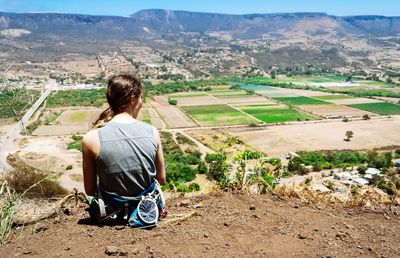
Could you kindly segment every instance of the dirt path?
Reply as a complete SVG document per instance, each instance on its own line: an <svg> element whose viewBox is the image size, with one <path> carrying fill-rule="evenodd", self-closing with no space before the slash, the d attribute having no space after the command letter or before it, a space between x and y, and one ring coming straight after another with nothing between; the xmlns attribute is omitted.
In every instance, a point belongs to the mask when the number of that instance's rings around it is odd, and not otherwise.
<svg viewBox="0 0 400 258"><path fill-rule="evenodd" d="M303 204L297 199L282 200L268 196L256 196L223 194L218 196L197 197L184 202L180 199L167 200L170 214L196 214L183 221L175 222L149 230L132 229L125 226L107 226L101 227L89 224L88 215L80 208L68 208L68 215L63 214L34 226L19 227L9 243L0 247L0 252L6 256L20 257L26 255L33 257L105 257L106 246L114 246L117 252L133 257L399 257L400 250L398 233L400 229L399 207L383 210L347 209L337 209L322 206L314 207Z"/></svg>

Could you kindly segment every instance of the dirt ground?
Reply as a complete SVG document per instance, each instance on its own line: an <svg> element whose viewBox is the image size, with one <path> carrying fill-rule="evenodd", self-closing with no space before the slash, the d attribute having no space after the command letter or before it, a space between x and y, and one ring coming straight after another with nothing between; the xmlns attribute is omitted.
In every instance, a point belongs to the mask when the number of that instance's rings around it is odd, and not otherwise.
<svg viewBox="0 0 400 258"><path fill-rule="evenodd" d="M376 99L364 98L353 98L351 99L344 99L328 100L326 101L339 105L346 105L359 104L370 103L374 103L383 102L381 101Z"/></svg>
<svg viewBox="0 0 400 258"><path fill-rule="evenodd" d="M400 116L394 116L391 118L374 118L370 120L366 120L345 122L339 121L292 123L281 125L269 126L256 129L244 127L240 128L224 129L224 131L234 136L238 136L244 139L246 143L255 147L271 156L284 157L286 153L296 151L315 151L323 149L325 150L348 149L369 149L399 144L399 137L398 128L400 128ZM348 142L344 140L346 131L354 131L354 137Z"/></svg>
<svg viewBox="0 0 400 258"><path fill-rule="evenodd" d="M264 97L258 96L246 96L242 97L238 97L221 99L225 102L232 105L237 104L275 104L275 103L268 99Z"/></svg>
<svg viewBox="0 0 400 258"><path fill-rule="evenodd" d="M71 136L48 136L46 137L31 137L24 141L25 143L21 146L20 150L17 154L21 161L32 167L51 174L59 175L61 185L68 189L76 188L83 191L82 168L82 154L76 150L67 150L67 145L72 141ZM67 166L72 166L72 168L67 170Z"/></svg>
<svg viewBox="0 0 400 258"><path fill-rule="evenodd" d="M131 257L396 257L400 256L399 236L400 224L398 207L369 209L363 208L341 209L319 205L307 205L296 199L282 199L271 196L254 196L238 193L196 197L189 199L174 199L166 200L170 216L177 214L194 214L187 219L163 224L150 230L132 229L126 226L99 226L91 224L82 204L79 208L71 206L54 218L43 221L38 224L17 228L8 244L0 246L0 252L6 257L107 257L106 250L114 251L114 255L123 255Z"/></svg>
<svg viewBox="0 0 400 258"><path fill-rule="evenodd" d="M177 99L178 105L181 106L194 106L209 105L213 105L220 104L220 102L214 98L209 96L203 96L201 97L197 97L181 98Z"/></svg>
<svg viewBox="0 0 400 258"><path fill-rule="evenodd" d="M180 109L175 106L170 106L168 107L162 107L156 108L157 113L160 115L165 122L169 128L193 127L197 126L193 121L184 114Z"/></svg>
<svg viewBox="0 0 400 258"><path fill-rule="evenodd" d="M53 125L42 125L37 128L33 133L33 135L40 136L61 136L77 134L83 134L90 130L93 126L93 122L97 119L102 111L102 109L92 108L80 108L72 110L70 109L65 110ZM71 122L71 117L74 113L79 111L83 111L87 112L86 121L78 122ZM54 111L59 111L62 109L54 109Z"/></svg>
<svg viewBox="0 0 400 258"><path fill-rule="evenodd" d="M333 116L346 117L350 116L353 117L361 117L366 114L370 115L371 116L375 116L375 114L369 112L354 108L346 106L338 105L302 105L300 106L296 106L299 108L315 115L325 117Z"/></svg>

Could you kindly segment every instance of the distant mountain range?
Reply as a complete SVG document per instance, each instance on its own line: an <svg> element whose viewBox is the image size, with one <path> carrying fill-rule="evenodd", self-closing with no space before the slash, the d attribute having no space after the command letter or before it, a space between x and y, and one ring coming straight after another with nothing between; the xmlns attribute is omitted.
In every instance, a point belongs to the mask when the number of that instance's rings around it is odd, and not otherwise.
<svg viewBox="0 0 400 258"><path fill-rule="evenodd" d="M140 11L128 17L112 16L96 16L75 14L29 13L0 13L0 69L6 70L10 62L58 62L77 56L87 56L92 58L100 53L124 53L130 58L135 57L135 53L127 54L126 46L139 46L156 51L163 56L175 51L187 53L182 58L197 56L194 51L202 51L213 55L213 51L220 51L220 55L209 57L211 61L224 59L223 64L214 70L223 71L222 66L225 70L250 64L267 69L273 66L304 66L313 65L324 68L386 69L391 71L400 69L398 62L400 50L400 17L370 16L350 16L342 17L319 13L296 13L235 15L152 9ZM200 58L198 71L203 72L212 64ZM184 67L189 70L194 69L190 57Z"/></svg>
<svg viewBox="0 0 400 258"><path fill-rule="evenodd" d="M234 38L243 39L259 38L266 35L281 36L287 36L291 34L298 34L314 36L332 33L338 36L348 35L367 36L392 36L400 34L400 17L370 16L351 16L341 17L319 13L296 13L235 15L152 9L140 11L128 17L79 15L75 14L39 14L0 13L0 30L15 29L22 29L30 31L25 37L36 38L61 38L76 37L101 40L106 39L139 39L143 37L155 37L172 32L193 33L226 32Z"/></svg>

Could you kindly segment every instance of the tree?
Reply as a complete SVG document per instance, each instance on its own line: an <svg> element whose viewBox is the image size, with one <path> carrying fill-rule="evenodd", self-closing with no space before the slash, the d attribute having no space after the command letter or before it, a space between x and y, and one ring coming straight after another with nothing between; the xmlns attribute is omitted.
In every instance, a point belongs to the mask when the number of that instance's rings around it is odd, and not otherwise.
<svg viewBox="0 0 400 258"><path fill-rule="evenodd" d="M370 120L370 116L368 114L364 114L362 118L364 119L362 120Z"/></svg>
<svg viewBox="0 0 400 258"><path fill-rule="evenodd" d="M347 137L343 140L347 141L351 141L350 140L353 136L354 135L353 131L346 131L345 136Z"/></svg>

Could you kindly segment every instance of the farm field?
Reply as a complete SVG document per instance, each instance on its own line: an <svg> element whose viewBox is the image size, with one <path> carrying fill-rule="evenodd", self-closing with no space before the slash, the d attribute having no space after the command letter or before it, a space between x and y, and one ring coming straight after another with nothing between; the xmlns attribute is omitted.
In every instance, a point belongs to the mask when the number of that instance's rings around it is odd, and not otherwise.
<svg viewBox="0 0 400 258"><path fill-rule="evenodd" d="M251 95L253 96L232 98L228 99L223 99L223 101L227 103L235 106L236 105L243 105L251 103L252 104L259 105L276 104L276 103L264 97Z"/></svg>
<svg viewBox="0 0 400 258"><path fill-rule="evenodd" d="M391 103L381 102L383 103L375 103L361 104L357 104L349 105L349 106L367 111L378 114L383 115L395 115L400 114L400 105Z"/></svg>
<svg viewBox="0 0 400 258"><path fill-rule="evenodd" d="M185 112L200 124L203 126L230 125L239 124L258 123L258 121L248 116L233 108L226 105L210 105L208 106L203 106L181 107Z"/></svg>
<svg viewBox="0 0 400 258"><path fill-rule="evenodd" d="M233 85L239 85L241 89L245 90L262 91L273 91L280 88L278 88L270 86L260 85L254 84L250 84L236 83Z"/></svg>
<svg viewBox="0 0 400 258"><path fill-rule="evenodd" d="M371 116L375 115L375 114L362 110L354 108L348 106L338 105L299 105L301 106L296 106L300 109L318 116L326 118L343 117L362 117L363 115L367 114Z"/></svg>
<svg viewBox="0 0 400 258"><path fill-rule="evenodd" d="M284 104L293 105L320 105L329 104L331 103L320 100L308 97L302 96L298 97L276 97L273 99L286 103Z"/></svg>
<svg viewBox="0 0 400 258"><path fill-rule="evenodd" d="M245 140L246 143L255 147L271 156L284 157L286 153L296 151L338 150L349 149L354 149L358 150L365 149L370 149L392 145L398 143L398 128L400 128L400 117L394 117L390 118L382 118L372 119L367 121L363 120L344 123L341 121L335 121L286 125L269 126L264 129L238 128L223 129L223 131L232 135L240 137ZM354 136L350 142L344 141L346 131L354 131Z"/></svg>
<svg viewBox="0 0 400 258"><path fill-rule="evenodd" d="M329 100L346 99L353 99L354 97L348 95L336 94L334 95L328 95L316 96L315 98L322 100Z"/></svg>
<svg viewBox="0 0 400 258"><path fill-rule="evenodd" d="M382 103L382 101L377 99L365 98L348 98L344 99L337 99L325 100L338 105L346 105L359 104L378 103Z"/></svg>
<svg viewBox="0 0 400 258"><path fill-rule="evenodd" d="M198 97L199 96L194 97L182 98L177 99L177 105L180 106L195 106L210 105L214 105L222 103L217 99L211 96L205 95L206 96L202 96Z"/></svg>
<svg viewBox="0 0 400 258"><path fill-rule="evenodd" d="M148 112L150 117L151 125L157 128L158 129L162 129L164 128L164 124L159 115L155 110L154 108L148 108Z"/></svg>
<svg viewBox="0 0 400 258"><path fill-rule="evenodd" d="M194 92L185 92L183 93L172 94L168 95L169 98L173 99L188 98L192 98L208 96L207 95L206 93Z"/></svg>
<svg viewBox="0 0 400 258"><path fill-rule="evenodd" d="M156 108L156 111L161 117L169 129L170 128L194 127L198 126L178 108L175 106L169 105L171 106L165 106Z"/></svg>
<svg viewBox="0 0 400 258"><path fill-rule="evenodd" d="M291 108L281 108L249 107L248 106L240 109L251 115L264 122L269 123L285 122L294 121L301 121L314 119L310 115L304 114L297 111Z"/></svg>
<svg viewBox="0 0 400 258"><path fill-rule="evenodd" d="M40 125L35 131L34 129L33 135L40 136L59 136L64 135L83 134L92 128L94 122L98 117L102 111L101 109L95 109L65 110L56 121L53 125Z"/></svg>
<svg viewBox="0 0 400 258"><path fill-rule="evenodd" d="M56 107L82 106L89 106L100 107L106 102L105 95L105 89L93 89L89 90L81 90L59 91L51 94L47 100L46 106L49 108Z"/></svg>
<svg viewBox="0 0 400 258"><path fill-rule="evenodd" d="M152 123L151 124L151 119L150 115L149 110L147 107L143 107L139 113L137 119L141 121L151 125Z"/></svg>
<svg viewBox="0 0 400 258"><path fill-rule="evenodd" d="M214 85L210 87L212 90L213 91L222 91L229 90L231 86L232 85Z"/></svg>

